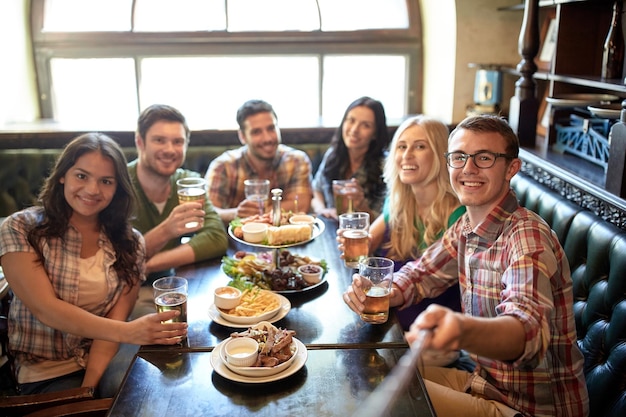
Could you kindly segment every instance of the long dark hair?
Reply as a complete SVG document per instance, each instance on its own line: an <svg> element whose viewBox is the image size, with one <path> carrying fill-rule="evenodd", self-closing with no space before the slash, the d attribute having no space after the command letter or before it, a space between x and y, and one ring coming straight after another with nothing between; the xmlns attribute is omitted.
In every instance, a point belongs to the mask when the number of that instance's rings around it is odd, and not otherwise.
<svg viewBox="0 0 626 417"><path fill-rule="evenodd" d="M139 247L139 241L133 230L129 220L135 204L135 195L127 169L127 161L121 148L112 138L100 133L87 133L73 139L65 148L59 157L50 175L45 181L38 198L39 202L44 210L44 217L43 222L32 229L28 234L28 240L35 250L41 264L45 264L42 249L43 241L49 238L63 238L66 231L73 211L65 198L63 187L60 180L82 155L93 152L98 152L112 161L115 166L117 186L116 191L109 205L97 215L100 225L111 242L116 254L117 258L113 266L121 280L130 286L140 278L142 272L139 266L137 258L137 251Z"/></svg>
<svg viewBox="0 0 626 417"><path fill-rule="evenodd" d="M347 108L343 116L341 123L335 132L329 146L332 150L327 160L323 174L331 184L333 179L344 179L349 165L345 162L349 160L349 154L343 139L343 126L350 111L356 107L363 106L370 108L373 112L375 116L376 129L374 139L371 141L365 157L365 161L377 161L374 164L368 165L367 174L367 181L364 188L365 195L377 197L384 194L386 188L382 177L384 164L380 163L383 159L390 142L390 138L386 121L386 117L383 105L380 101L364 96L353 101Z"/></svg>

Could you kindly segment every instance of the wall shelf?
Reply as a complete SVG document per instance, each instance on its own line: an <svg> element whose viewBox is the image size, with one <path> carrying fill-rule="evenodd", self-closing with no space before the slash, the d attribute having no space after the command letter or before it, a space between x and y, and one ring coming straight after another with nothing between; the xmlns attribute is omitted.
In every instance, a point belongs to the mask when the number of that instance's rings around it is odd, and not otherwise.
<svg viewBox="0 0 626 417"><path fill-rule="evenodd" d="M585 0L540 0L538 4L540 8L549 7L553 7L558 4L562 4L578 2L587 1ZM498 8L497 10L502 11L519 11L524 10L525 5L523 1L520 4Z"/></svg>
<svg viewBox="0 0 626 417"><path fill-rule="evenodd" d="M516 84L516 94L511 100L512 105L509 117L511 125L516 129L522 145L528 148L538 146L544 149L550 149L555 145L557 137L555 122L576 113L576 108L547 106L543 97L556 97L567 94L591 93L611 94L626 100L626 86L623 79L601 79L603 47L611 22L614 0L552 0L548 1L528 0L507 9L521 10L525 13L519 39L524 43L520 46L521 62L514 68L501 68L505 73L520 77ZM608 165L603 183L604 189L622 198L626 197L626 126L620 120L612 126ZM539 39L536 31L539 26L546 28L550 18L556 23L556 32L554 36L554 55L551 61L544 64L540 72L531 62L537 62L537 54L544 39ZM551 161L566 169L575 161ZM537 123L548 120L548 126ZM539 36L546 37L545 28ZM548 9L539 13L542 7Z"/></svg>

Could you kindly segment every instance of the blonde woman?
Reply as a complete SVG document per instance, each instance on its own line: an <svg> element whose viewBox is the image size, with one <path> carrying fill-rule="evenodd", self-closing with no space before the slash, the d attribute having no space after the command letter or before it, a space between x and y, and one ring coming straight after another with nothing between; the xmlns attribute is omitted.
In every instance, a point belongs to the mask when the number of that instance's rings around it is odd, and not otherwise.
<svg viewBox="0 0 626 417"><path fill-rule="evenodd" d="M408 261L419 258L422 252L465 212L465 208L461 206L449 182L444 153L447 149L448 127L438 120L422 115L418 115L408 119L399 126L394 135L391 142L383 173L388 190L382 213L370 226L370 254L389 257L394 260L397 270ZM398 317L406 331L417 315L431 303L441 304L460 312L460 294L458 285L450 288L437 298L427 299L406 309L397 311Z"/></svg>

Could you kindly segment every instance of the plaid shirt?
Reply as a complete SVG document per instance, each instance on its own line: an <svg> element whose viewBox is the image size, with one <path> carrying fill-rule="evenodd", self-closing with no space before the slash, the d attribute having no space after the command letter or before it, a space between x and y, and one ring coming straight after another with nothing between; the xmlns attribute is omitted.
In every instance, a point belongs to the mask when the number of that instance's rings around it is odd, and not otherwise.
<svg viewBox="0 0 626 417"><path fill-rule="evenodd" d="M573 306L572 282L567 258L556 236L538 215L518 205L514 192L510 192L482 223L472 230L467 214L445 232L443 238L430 247L419 261L409 263L394 276L394 281L402 291L406 306L422 298L435 296L458 281L461 287L462 308L465 314L479 317L514 316L523 324L526 335L524 353L514 362L494 360L472 354L478 366L467 382L467 392L498 401L528 416L582 417L588 415L588 398L583 371L583 357L577 346Z"/></svg>
<svg viewBox="0 0 626 417"><path fill-rule="evenodd" d="M67 360L74 357L81 366L86 366L86 356L92 343L92 339L86 339L80 336L61 332L42 323L33 315L18 297L14 297L9 313L9 333L10 347L16 356L16 364L19 368L21 361L41 362L46 360L53 361ZM71 224L62 238L47 239L43 245L44 266L55 292L59 298L71 304L78 305L79 295L81 236ZM0 256L14 252L35 253L27 239L27 232L44 219L43 207L32 207L13 214L5 220L0 228ZM112 266L116 259L115 251L105 234L101 232L98 243L104 252L104 269L108 287L107 297L89 312L100 317L106 316L116 303L127 286L118 277ZM135 232L139 236L141 244L138 253L138 262L143 263L145 249L142 236Z"/></svg>
<svg viewBox="0 0 626 417"><path fill-rule="evenodd" d="M243 146L236 149L226 151L210 163L206 176L209 186L209 198L215 206L223 209L237 207L245 198L244 180L249 179L260 178L248 160L247 146ZM308 198L312 198L311 177L311 163L307 154L302 151L280 144L272 164L272 175L270 179L270 189L279 188L283 190L283 196L292 194Z"/></svg>

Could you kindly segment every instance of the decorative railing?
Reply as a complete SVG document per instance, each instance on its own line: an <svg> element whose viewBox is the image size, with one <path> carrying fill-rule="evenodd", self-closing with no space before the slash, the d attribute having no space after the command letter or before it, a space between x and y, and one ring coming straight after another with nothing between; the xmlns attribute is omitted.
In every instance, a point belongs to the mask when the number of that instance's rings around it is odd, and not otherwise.
<svg viewBox="0 0 626 417"><path fill-rule="evenodd" d="M563 169L556 166L533 154L522 149L519 154L523 162L521 172L558 193L569 200L592 212L620 228L626 231L626 201L590 183Z"/></svg>
<svg viewBox="0 0 626 417"><path fill-rule="evenodd" d="M592 118L584 117L572 114L568 119L560 123L555 123L556 137L556 142L553 147L556 151L561 152L569 153L591 162L602 167L606 173L608 165L609 155L609 143L608 139L610 128L610 120L605 118Z"/></svg>

